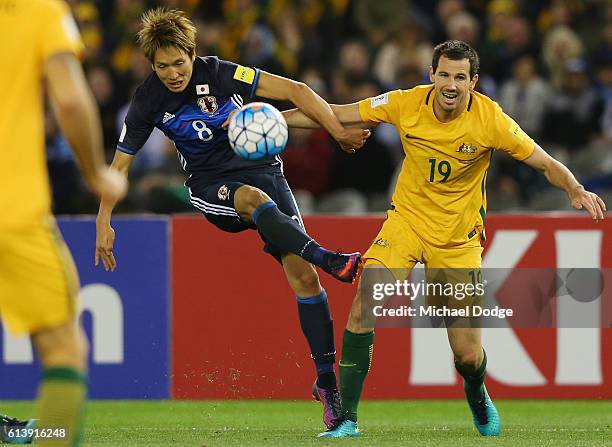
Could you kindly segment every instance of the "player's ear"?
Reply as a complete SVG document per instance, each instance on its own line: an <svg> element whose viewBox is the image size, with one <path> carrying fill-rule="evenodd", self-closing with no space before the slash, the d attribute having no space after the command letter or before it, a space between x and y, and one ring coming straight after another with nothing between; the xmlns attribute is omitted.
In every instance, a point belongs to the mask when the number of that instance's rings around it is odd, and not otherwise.
<svg viewBox="0 0 612 447"><path fill-rule="evenodd" d="M191 59L193 63L195 61L196 53L195 48L194 48L191 53Z"/></svg>
<svg viewBox="0 0 612 447"><path fill-rule="evenodd" d="M433 83L434 81L434 73L433 68L431 65L429 68L429 77L431 82Z"/></svg>
<svg viewBox="0 0 612 447"><path fill-rule="evenodd" d="M479 79L479 75L477 74L475 74L473 78L470 81L470 89L473 90L474 90L477 83Z"/></svg>

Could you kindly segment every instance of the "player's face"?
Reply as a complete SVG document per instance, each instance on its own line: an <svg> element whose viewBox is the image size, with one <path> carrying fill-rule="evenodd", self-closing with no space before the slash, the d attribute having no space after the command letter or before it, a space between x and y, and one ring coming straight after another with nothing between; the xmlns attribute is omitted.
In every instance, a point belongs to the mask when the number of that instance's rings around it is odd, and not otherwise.
<svg viewBox="0 0 612 447"><path fill-rule="evenodd" d="M193 69L193 62L195 58L195 54L190 55L184 51L177 47L164 47L157 49L154 59L153 69L163 84L171 91L176 93L181 92L186 88L191 78Z"/></svg>
<svg viewBox="0 0 612 447"><path fill-rule="evenodd" d="M468 59L454 60L441 56L439 60L436 72L430 66L430 80L434 83L435 93L435 97L434 110L439 117L445 119L452 119L459 115L465 107L469 97L470 92L475 86L479 76L474 74L474 78L470 79L470 64Z"/></svg>

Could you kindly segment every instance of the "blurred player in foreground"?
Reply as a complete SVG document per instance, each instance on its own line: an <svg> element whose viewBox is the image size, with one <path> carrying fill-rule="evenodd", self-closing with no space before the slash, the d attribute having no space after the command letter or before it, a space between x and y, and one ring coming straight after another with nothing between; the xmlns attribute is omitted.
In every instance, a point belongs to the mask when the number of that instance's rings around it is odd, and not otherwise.
<svg viewBox="0 0 612 447"><path fill-rule="evenodd" d="M86 395L86 379L87 343L78 320L77 298L79 283L74 263L51 214L49 185L45 162L43 90L47 92L65 136L75 150L85 181L94 193L118 199L125 195L126 181L119 173L108 170L103 161L101 129L97 110L77 57L82 49L79 33L66 5L58 0L23 0L18 2L5 2L0 9L0 54L5 64L11 64L0 71L0 82L4 85L0 110L0 178L2 182L0 228L0 312L3 324L14 334L29 333L44 369L38 395L38 430L58 430L46 433L50 437L38 441L60 446L76 445L79 439L82 408ZM11 440L27 442L29 437L20 432Z"/></svg>
<svg viewBox="0 0 612 447"><path fill-rule="evenodd" d="M431 85L419 86L409 90L396 90L349 105L331 105L341 124L390 123L395 126L401 137L405 158L393 197L393 205L382 228L364 257L365 264L344 335L340 371L342 413L334 427L319 436L330 437L358 436L357 409L364 381L371 365L374 336L374 326L371 312L371 285L375 283L392 283L396 280L404 281L417 262L423 262L427 269L445 269L451 274L466 274L465 282L480 275L486 204L485 181L493 150L500 150L542 172L551 184L566 191L573 208L586 210L595 221L604 218L605 204L596 194L586 191L565 166L552 158L488 97L474 91L478 79L479 57L469 45L460 41L447 41L435 47L430 72ZM481 346L481 327L451 327L447 324L448 339L454 355L456 369L464 379L464 389L476 428L482 436L497 436L500 432L500 417L485 388L486 354ZM289 127L313 128L317 125L298 110L284 112Z"/></svg>
<svg viewBox="0 0 612 447"><path fill-rule="evenodd" d="M238 232L250 229L257 229L265 244L264 249L282 265L288 281L296 296L300 323L310 348L317 372L315 392L324 405L324 420L330 428L340 405L334 368L335 352L333 328L325 291L321 286L314 264L341 281L352 282L356 274L360 258L360 253L342 254L323 249L306 232L293 195L284 177L280 158L255 162L240 159L230 148L226 129L230 115L242 105L243 97L258 96L275 100L290 101L327 129L347 153L362 147L369 134L368 130L346 129L341 125L328 104L304 84L210 56L195 57L195 27L182 11L159 8L144 13L138 40L154 71L137 89L130 105L112 165L126 176L135 155L147 140L154 127L160 128L175 144L181 164L188 176L186 183L192 203L214 225L225 232ZM112 211L118 201L113 197L103 197L97 219L96 266L101 258L106 270L115 270L116 264L113 249L115 235L110 223ZM202 258L214 262L210 254L203 253Z"/></svg>

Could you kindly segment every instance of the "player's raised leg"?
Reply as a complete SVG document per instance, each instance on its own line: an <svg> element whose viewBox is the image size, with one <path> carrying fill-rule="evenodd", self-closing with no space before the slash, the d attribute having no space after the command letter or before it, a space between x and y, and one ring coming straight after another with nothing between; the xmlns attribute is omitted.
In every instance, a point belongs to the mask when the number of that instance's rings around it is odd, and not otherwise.
<svg viewBox="0 0 612 447"><path fill-rule="evenodd" d="M449 342L455 358L455 367L464 380L464 388L469 407L472 413L474 424L479 433L484 436L498 436L501 428L500 418L497 410L489 396L484 383L486 374L487 356L481 344L481 328L447 328Z"/></svg>
<svg viewBox="0 0 612 447"><path fill-rule="evenodd" d="M336 253L322 247L304 231L298 220L281 212L276 204L266 193L259 189L248 185L243 185L234 192L234 207L242 219L248 222L252 221L265 238L283 251L294 254L319 267L341 281L346 282L353 282L358 270L361 255L357 253L346 254Z"/></svg>
<svg viewBox="0 0 612 447"><path fill-rule="evenodd" d="M309 345L311 354L315 364L317 375L317 379L313 385L313 396L323 404L323 419L326 426L330 428L336 424L340 414L340 400L334 368L336 351L334 341L333 323L327 301L326 291L321 286L314 266L293 253L282 256L282 262L288 281L296 296L300 325Z"/></svg>

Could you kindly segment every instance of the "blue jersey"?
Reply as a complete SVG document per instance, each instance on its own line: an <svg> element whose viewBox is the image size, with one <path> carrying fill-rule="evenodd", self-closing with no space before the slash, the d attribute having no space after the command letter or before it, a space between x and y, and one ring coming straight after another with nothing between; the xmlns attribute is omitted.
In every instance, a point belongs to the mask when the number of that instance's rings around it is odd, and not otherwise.
<svg viewBox="0 0 612 447"><path fill-rule="evenodd" d="M248 161L237 156L229 145L227 131L222 128L222 124L233 110L242 106L244 97L252 98L255 93L259 76L259 70L242 66L210 56L195 58L192 75L188 85L183 92L175 93L168 90L153 72L137 89L131 102L117 147L120 151L134 155L144 144L155 126L174 142L183 168L190 175L187 184L208 184L229 177L234 173L245 170L256 170L264 172L280 170L280 158L258 162Z"/></svg>

